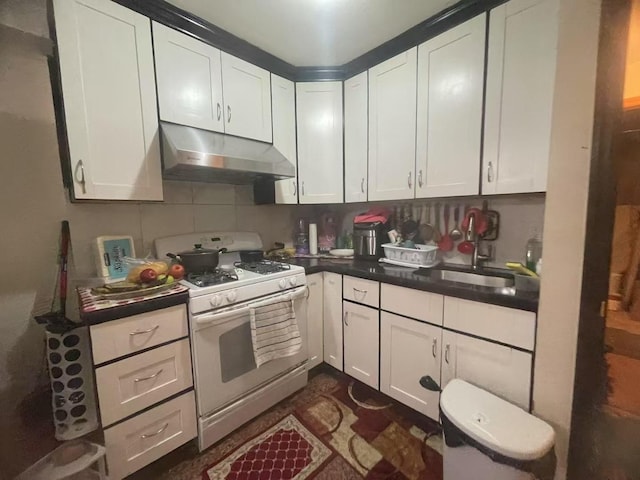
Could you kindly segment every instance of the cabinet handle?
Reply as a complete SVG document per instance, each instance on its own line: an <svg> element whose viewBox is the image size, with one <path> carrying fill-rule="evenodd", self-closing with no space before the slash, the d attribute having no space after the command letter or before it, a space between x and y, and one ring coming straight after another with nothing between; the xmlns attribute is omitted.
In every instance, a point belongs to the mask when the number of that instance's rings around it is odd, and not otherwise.
<svg viewBox="0 0 640 480"><path fill-rule="evenodd" d="M358 294L357 296L358 293L362 294L361 300L365 298L368 292L367 290L363 290L353 287L354 294L354 298L357 298Z"/></svg>
<svg viewBox="0 0 640 480"><path fill-rule="evenodd" d="M348 312L344 312L343 319L345 326L347 326L348 328L349 325L347 320L348 316Z"/></svg>
<svg viewBox="0 0 640 480"><path fill-rule="evenodd" d="M295 181L292 182L293 190L293 196L296 196L297 194L297 185Z"/></svg>
<svg viewBox="0 0 640 480"><path fill-rule="evenodd" d="M86 194L86 184L84 168L82 159L81 159L77 161L76 168L75 167L74 176L76 181L81 184L83 194ZM78 179L78 170L80 172L80 176Z"/></svg>
<svg viewBox="0 0 640 480"><path fill-rule="evenodd" d="M159 325L155 325L155 326L149 329L145 330L137 330L133 332L130 332L129 335L132 336L149 333L154 331L158 329L159 327Z"/></svg>
<svg viewBox="0 0 640 480"><path fill-rule="evenodd" d="M228 104L227 109L227 123L230 123L231 121L231 108Z"/></svg>
<svg viewBox="0 0 640 480"><path fill-rule="evenodd" d="M364 176L361 180L361 193L365 194L363 193L365 193L364 184L365 180Z"/></svg>
<svg viewBox="0 0 640 480"><path fill-rule="evenodd" d="M412 188L412 172L409 172L408 177L408 187L411 188Z"/></svg>
<svg viewBox="0 0 640 480"><path fill-rule="evenodd" d="M301 193L303 197L305 194L305 184L303 180L302 182L301 189Z"/></svg>
<svg viewBox="0 0 640 480"><path fill-rule="evenodd" d="M448 343L445 347L445 361L448 365L449 364L449 360L450 346Z"/></svg>
<svg viewBox="0 0 640 480"><path fill-rule="evenodd" d="M150 375L151 376L135 378L134 381L136 383L142 381L153 379L155 378L163 372L163 369L160 369L159 371L154 374Z"/></svg>
<svg viewBox="0 0 640 480"><path fill-rule="evenodd" d="M487 179L489 183L493 182L494 177L493 172L493 166L491 161L490 160L488 164L487 175Z"/></svg>
<svg viewBox="0 0 640 480"><path fill-rule="evenodd" d="M434 338L432 345L432 354L434 358L436 358L437 352L437 339Z"/></svg>
<svg viewBox="0 0 640 480"><path fill-rule="evenodd" d="M141 437L139 438L144 439L156 436L160 434L165 431L169 424L167 421L160 429L155 432L148 434L143 434L139 436Z"/></svg>
<svg viewBox="0 0 640 480"><path fill-rule="evenodd" d="M217 106L217 120L219 121L221 119L222 111L221 105L218 101Z"/></svg>
<svg viewBox="0 0 640 480"><path fill-rule="evenodd" d="M422 170L420 170L418 176L418 184L421 189L423 185L423 175Z"/></svg>

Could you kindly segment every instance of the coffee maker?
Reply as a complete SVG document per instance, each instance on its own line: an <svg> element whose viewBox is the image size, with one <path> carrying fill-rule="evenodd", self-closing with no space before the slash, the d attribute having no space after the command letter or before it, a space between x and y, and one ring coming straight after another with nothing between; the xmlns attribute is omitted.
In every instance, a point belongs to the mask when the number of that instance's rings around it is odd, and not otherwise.
<svg viewBox="0 0 640 480"><path fill-rule="evenodd" d="M376 260L384 256L383 251L382 244L388 242L388 235L387 237L388 228L385 223L379 221L355 223L353 223L353 239L354 257L359 259Z"/></svg>

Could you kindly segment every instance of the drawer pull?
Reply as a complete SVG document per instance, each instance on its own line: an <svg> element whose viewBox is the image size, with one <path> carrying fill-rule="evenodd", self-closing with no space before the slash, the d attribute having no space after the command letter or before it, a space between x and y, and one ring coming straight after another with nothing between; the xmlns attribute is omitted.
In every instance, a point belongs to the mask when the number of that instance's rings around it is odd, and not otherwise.
<svg viewBox="0 0 640 480"><path fill-rule="evenodd" d="M358 293L359 294L361 294L361 297L359 299L360 300L364 300L368 292L367 290L363 290L353 287L354 294L354 298L358 299Z"/></svg>
<svg viewBox="0 0 640 480"><path fill-rule="evenodd" d="M437 355L437 339L434 339L432 345L432 354L435 359Z"/></svg>
<svg viewBox="0 0 640 480"><path fill-rule="evenodd" d="M149 329L145 330L137 330L133 332L130 332L129 335L132 336L149 333L154 331L158 329L159 327L159 325L155 325L155 326Z"/></svg>
<svg viewBox="0 0 640 480"><path fill-rule="evenodd" d="M154 437L160 434L166 430L169 424L167 421L160 429L153 433L148 434L144 434L140 435L141 440L142 439L146 439L149 438Z"/></svg>
<svg viewBox="0 0 640 480"><path fill-rule="evenodd" d="M163 372L163 369L160 369L159 371L154 374L151 375L146 377L135 378L134 381L134 382L138 383L136 382L144 381L156 378L158 376Z"/></svg>

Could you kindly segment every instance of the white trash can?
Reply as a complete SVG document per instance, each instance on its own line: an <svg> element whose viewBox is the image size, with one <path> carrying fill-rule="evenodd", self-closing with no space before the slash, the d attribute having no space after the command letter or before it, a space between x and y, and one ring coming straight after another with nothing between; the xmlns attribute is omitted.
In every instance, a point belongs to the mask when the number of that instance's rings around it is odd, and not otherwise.
<svg viewBox="0 0 640 480"><path fill-rule="evenodd" d="M552 480L555 472L554 431L548 424L514 405L492 394L459 379L454 379L448 383L441 394L440 409L444 435L444 480Z"/></svg>

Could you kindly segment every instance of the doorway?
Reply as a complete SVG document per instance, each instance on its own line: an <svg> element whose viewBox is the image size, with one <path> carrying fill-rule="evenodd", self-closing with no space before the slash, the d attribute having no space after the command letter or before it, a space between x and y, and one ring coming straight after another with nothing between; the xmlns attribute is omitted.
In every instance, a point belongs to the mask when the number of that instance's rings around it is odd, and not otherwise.
<svg viewBox="0 0 640 480"><path fill-rule="evenodd" d="M602 8L594 132L594 144L591 168L581 307L576 365L568 479L640 480L640 457L637 453L640 442L640 282L640 159L640 0L603 0Z"/></svg>

